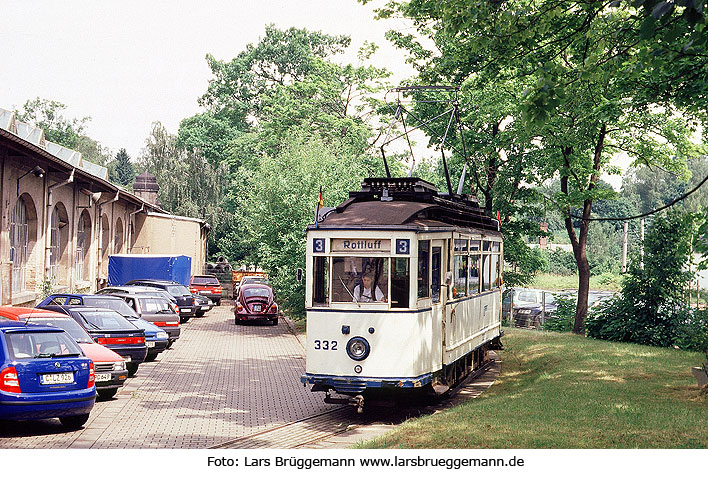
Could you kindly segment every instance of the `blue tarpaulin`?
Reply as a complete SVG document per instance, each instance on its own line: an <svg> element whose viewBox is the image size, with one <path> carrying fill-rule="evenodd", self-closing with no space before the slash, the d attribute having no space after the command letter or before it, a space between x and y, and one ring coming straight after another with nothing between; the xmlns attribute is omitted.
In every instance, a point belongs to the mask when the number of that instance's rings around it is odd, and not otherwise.
<svg viewBox="0 0 708 477"><path fill-rule="evenodd" d="M188 287L190 283L191 273L191 257L183 255L134 254L109 255L108 279L110 285L117 286L123 285L129 281L139 279L155 279L176 281Z"/></svg>

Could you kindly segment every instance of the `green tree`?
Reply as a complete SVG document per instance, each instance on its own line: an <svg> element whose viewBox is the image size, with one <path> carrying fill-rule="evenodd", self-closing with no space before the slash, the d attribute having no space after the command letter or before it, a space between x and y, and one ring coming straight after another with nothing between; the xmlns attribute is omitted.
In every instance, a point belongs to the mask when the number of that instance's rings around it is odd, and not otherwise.
<svg viewBox="0 0 708 477"><path fill-rule="evenodd" d="M261 265L269 274L278 293L279 301L295 316L304 316L304 283L296 281L296 268L305 268L305 244L303 234L308 224L313 223L319 191L323 190L325 206L335 206L347 199L349 190L357 189L365 172L365 163L360 156L361 151L351 150L349 145L341 141L326 142L302 133L284 138L285 143L277 154L262 157L257 166L243 176L242 193L236 200L236 220L241 226L238 236L224 238L230 245L239 241L247 251L246 259L249 263Z"/></svg>
<svg viewBox="0 0 708 477"><path fill-rule="evenodd" d="M198 154L178 146L177 136L171 134L159 123L154 123L151 134L147 140L145 149L138 162L138 170L145 170L155 175L159 188L158 197L162 207L174 214L200 218L208 222L212 227L212 231L209 235L209 249L213 255L219 251L217 245L224 233L224 226L233 220L233 213L226 210L224 205L231 182L228 167L224 164L214 165Z"/></svg>
<svg viewBox="0 0 708 477"><path fill-rule="evenodd" d="M437 61L448 69L472 76L478 84L506 84L510 81L523 79L528 85L521 105L520 116L543 155L540 179L559 175L561 190L554 199L565 216L565 228L572 245L579 273L579 287L574 332L581 333L587 312L590 269L587 253L587 245L593 201L611 198L612 192L597 186L600 175L613 169L609 161L617 151L626 152L636 163L658 164L666 169L684 172L683 160L690 151L690 111L667 90L659 94L646 94L647 89L666 79L636 57L641 56L649 62L648 52L669 48L683 48L683 37L672 38L661 33L670 27L664 19L650 32L642 26L652 21L640 15L635 7L622 2L567 2L559 0L488 2L414 0L409 2L392 2L379 13L384 17L399 13L414 19L420 30L445 38L453 47ZM571 211L575 206L581 209L579 229L575 228ZM699 63L705 59L686 58L688 62ZM664 65L661 74L667 73L672 65ZM429 58L422 53L417 60L425 61ZM697 112L692 119L701 119Z"/></svg>
<svg viewBox="0 0 708 477"><path fill-rule="evenodd" d="M131 188L136 176L134 168L129 156L124 148L121 148L115 157L115 162L109 170L109 179L110 181L127 188Z"/></svg>
<svg viewBox="0 0 708 477"><path fill-rule="evenodd" d="M699 343L697 351L703 351L708 344L708 333L693 318L686 299L686 291L691 283L693 275L688 266L691 260L692 238L696 232L696 217L692 214L672 213L655 216L648 228L644 243L643 267L638 256L631 263L622 285L622 292L595 316L587 322L587 334L591 337L616 341L623 341L658 346L681 346L688 344L691 349Z"/></svg>

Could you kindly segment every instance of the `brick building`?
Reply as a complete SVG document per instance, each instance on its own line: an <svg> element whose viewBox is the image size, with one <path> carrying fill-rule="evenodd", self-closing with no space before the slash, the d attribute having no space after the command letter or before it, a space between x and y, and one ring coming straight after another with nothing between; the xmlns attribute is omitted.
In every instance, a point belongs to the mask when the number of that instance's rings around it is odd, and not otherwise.
<svg viewBox="0 0 708 477"><path fill-rule="evenodd" d="M156 204L157 190L153 177L142 173L135 185L134 194L108 182L107 169L82 159L81 154L46 140L43 131L17 120L13 112L0 109L0 284L0 302L4 305L34 304L43 287L51 286L54 291L70 290L92 292L103 286L108 278L108 255L122 253L146 253L183 254L192 257L192 273L199 273L206 260L209 225L202 220L171 215Z"/></svg>

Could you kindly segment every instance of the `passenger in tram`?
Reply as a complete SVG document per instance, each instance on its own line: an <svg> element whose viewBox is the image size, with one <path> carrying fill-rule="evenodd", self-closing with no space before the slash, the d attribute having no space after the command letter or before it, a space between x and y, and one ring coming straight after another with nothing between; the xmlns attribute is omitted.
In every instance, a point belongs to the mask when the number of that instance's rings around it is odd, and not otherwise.
<svg viewBox="0 0 708 477"><path fill-rule="evenodd" d="M362 277L363 291L362 290L362 285L357 285L354 290L354 298L355 302L362 302L364 303L378 301L385 301L385 297L378 285L372 288L373 284L373 278L371 274L367 273Z"/></svg>

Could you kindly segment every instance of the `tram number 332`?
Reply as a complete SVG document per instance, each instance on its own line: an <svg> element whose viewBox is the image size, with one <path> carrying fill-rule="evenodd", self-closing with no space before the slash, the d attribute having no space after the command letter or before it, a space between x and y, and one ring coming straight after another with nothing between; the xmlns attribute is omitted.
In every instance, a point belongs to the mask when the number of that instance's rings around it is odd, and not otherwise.
<svg viewBox="0 0 708 477"><path fill-rule="evenodd" d="M337 341L321 340L315 340L314 343L314 349L317 350L337 350L337 345L338 345Z"/></svg>

